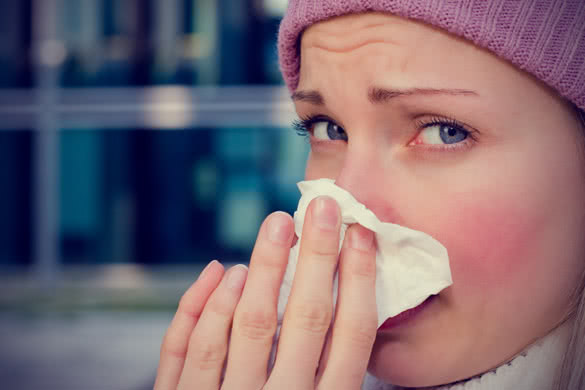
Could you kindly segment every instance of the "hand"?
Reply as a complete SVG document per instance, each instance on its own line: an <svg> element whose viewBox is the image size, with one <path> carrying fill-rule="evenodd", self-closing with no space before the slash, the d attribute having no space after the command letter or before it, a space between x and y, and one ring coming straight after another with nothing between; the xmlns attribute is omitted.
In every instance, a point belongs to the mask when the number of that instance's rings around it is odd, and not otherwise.
<svg viewBox="0 0 585 390"><path fill-rule="evenodd" d="M155 390L196 389L206 390L311 389L359 389L366 371L377 328L375 297L375 247L373 233L358 225L352 225L347 231L340 256L338 256L340 219L339 209L333 198L321 197L312 201L306 215L298 264L280 335L277 354L273 370L267 375L268 361L277 324L277 299L294 234L292 218L281 211L270 215L262 224L251 259L249 272L240 264L225 272L217 261L211 262L198 279L185 293L163 341ZM339 258L339 293L335 313L332 308L332 285Z"/></svg>

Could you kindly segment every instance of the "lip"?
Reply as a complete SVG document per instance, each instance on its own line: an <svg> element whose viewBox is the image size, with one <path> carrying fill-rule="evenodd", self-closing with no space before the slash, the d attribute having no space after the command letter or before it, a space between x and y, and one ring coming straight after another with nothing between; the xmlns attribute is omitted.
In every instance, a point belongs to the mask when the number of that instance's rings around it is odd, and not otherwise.
<svg viewBox="0 0 585 390"><path fill-rule="evenodd" d="M427 299L417 306L411 309L405 311L393 317L388 318L378 329L378 331L391 329L404 324L411 321L432 302L437 295L430 295Z"/></svg>

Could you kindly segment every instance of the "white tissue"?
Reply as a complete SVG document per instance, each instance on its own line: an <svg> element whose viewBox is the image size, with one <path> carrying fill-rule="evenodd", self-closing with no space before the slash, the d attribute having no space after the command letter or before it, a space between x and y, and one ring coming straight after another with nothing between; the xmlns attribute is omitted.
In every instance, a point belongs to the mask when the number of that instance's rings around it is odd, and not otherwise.
<svg viewBox="0 0 585 390"><path fill-rule="evenodd" d="M347 226L357 222L375 233L377 246L376 261L376 298L379 326L387 319L420 304L428 297L437 293L452 284L449 262L446 248L428 234L395 224L381 222L374 213L358 202L350 193L334 184L334 180L326 179L299 182L298 186L302 195L294 216L295 232L299 239L290 251L288 264L280 290L278 305L278 320L281 325L287 301L291 291L300 245L302 241L302 229L307 207L312 199L322 195L326 195L336 200L341 210L342 224L340 235L340 250ZM334 304L337 297L338 275L335 275L333 294Z"/></svg>

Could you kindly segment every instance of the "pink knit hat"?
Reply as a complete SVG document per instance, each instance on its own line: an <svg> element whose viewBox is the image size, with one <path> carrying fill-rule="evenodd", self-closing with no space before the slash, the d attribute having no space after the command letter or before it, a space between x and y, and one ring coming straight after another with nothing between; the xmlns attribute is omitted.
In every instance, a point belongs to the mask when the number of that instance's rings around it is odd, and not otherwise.
<svg viewBox="0 0 585 390"><path fill-rule="evenodd" d="M278 41L280 68L290 92L296 89L299 77L299 42L303 30L315 23L335 16L370 11L388 12L403 17L420 20L467 39L479 46L487 49L540 79L580 108L585 110L585 0L291 0L280 26Z"/></svg>

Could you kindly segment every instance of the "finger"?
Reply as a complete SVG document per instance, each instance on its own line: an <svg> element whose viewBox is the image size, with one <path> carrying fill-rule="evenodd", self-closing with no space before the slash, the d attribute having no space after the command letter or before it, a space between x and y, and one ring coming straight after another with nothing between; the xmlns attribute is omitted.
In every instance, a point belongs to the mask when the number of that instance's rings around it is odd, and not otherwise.
<svg viewBox="0 0 585 390"><path fill-rule="evenodd" d="M210 389L217 390L220 385L221 375L227 353L229 334L234 311L241 294L247 274L247 268L242 265L236 265L227 272L219 285L211 295L189 340L188 350L183 371L181 375L177 389L196 389L201 390Z"/></svg>
<svg viewBox="0 0 585 390"><path fill-rule="evenodd" d="M175 390L183 367L188 347L189 338L209 297L220 281L224 272L223 266L218 261L214 260L203 270L198 279L184 294L181 299L173 319L163 339L160 354L160 358L154 390Z"/></svg>
<svg viewBox="0 0 585 390"><path fill-rule="evenodd" d="M339 270L339 293L331 338L331 345L325 360L321 365L321 376L319 384L319 388L352 389L360 388L364 377L375 338L377 329L377 314L375 298L375 246L373 233L364 227L354 224L348 230L341 254Z"/></svg>
<svg viewBox="0 0 585 390"><path fill-rule="evenodd" d="M274 381L275 385L295 383L296 388L306 388L313 386L318 363L326 333L331 323L332 311L332 290L333 278L337 265L339 245L339 232L341 220L339 208L334 200L328 197L319 197L312 201L307 212L303 229L299 258L291 293L284 316L276 361L269 383Z"/></svg>
<svg viewBox="0 0 585 390"><path fill-rule="evenodd" d="M286 267L293 236L294 228L292 218L285 213L278 212L269 216L261 227L255 247L250 262L250 268L245 287L235 313L230 342L228 359L225 378L222 389L261 389L266 382L268 361L277 324L277 302L281 283Z"/></svg>
<svg viewBox="0 0 585 390"><path fill-rule="evenodd" d="M320 381L322 376L331 351L332 339L332 328L330 328L328 332L326 337L325 346L322 351L315 381L316 389Z"/></svg>

